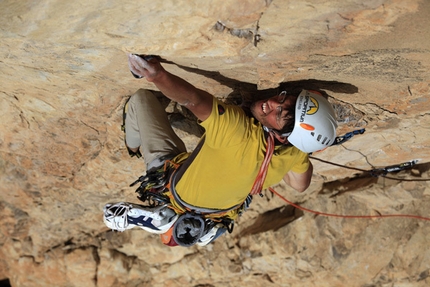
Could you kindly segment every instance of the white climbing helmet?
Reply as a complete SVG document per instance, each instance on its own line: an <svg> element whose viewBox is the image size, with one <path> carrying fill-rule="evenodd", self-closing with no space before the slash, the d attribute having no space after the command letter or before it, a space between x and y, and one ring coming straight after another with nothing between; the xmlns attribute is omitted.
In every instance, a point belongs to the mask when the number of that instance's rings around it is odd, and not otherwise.
<svg viewBox="0 0 430 287"><path fill-rule="evenodd" d="M336 131L337 125L336 116L332 106L321 94L315 91L302 90L297 100L295 110L295 124L292 132L288 139L290 143L305 153L311 153L325 148L333 144L336 137Z"/></svg>

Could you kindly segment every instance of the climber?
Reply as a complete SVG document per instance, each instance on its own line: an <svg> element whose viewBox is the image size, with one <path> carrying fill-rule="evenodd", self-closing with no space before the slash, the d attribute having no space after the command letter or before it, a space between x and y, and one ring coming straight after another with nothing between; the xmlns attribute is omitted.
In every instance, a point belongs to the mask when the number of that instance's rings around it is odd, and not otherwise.
<svg viewBox="0 0 430 287"><path fill-rule="evenodd" d="M151 208L127 202L109 203L104 208L104 222L110 229L122 231L135 227L139 227L150 232L160 234L164 244L172 246L190 246L196 244L203 246L211 242L228 229L228 224L233 222L248 206L253 195L260 194L263 189L267 188L283 179L286 183L299 192L306 190L310 184L313 168L307 154L326 148L331 145L335 139L337 126L333 109L327 100L317 92L304 90L298 95L289 94L284 91L268 99L256 101L250 106L251 116L247 115L241 107L225 104L219 99L165 70L156 57L146 57L129 54L128 59L129 67L135 78L144 78L155 85L165 96L190 110L198 119L205 132L198 147L191 155L186 150L184 143L174 132L170 125L165 112L152 92L140 88L128 101L125 122L125 135L126 145L132 154L142 152L148 172L158 170L168 162L172 162L176 168L169 180L167 196L170 201L163 205Z"/></svg>

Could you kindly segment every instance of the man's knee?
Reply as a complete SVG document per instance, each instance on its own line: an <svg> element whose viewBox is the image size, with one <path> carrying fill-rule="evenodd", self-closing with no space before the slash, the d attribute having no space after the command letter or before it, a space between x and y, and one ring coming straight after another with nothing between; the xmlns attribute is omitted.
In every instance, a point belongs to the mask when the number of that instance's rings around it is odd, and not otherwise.
<svg viewBox="0 0 430 287"><path fill-rule="evenodd" d="M133 97L143 97L141 98L149 97L153 97L154 95L152 91L145 89L141 88L135 92L132 96Z"/></svg>
<svg viewBox="0 0 430 287"><path fill-rule="evenodd" d="M153 92L149 90L143 89L139 89L132 95L130 99L130 103L133 105L143 105L148 106L159 105L160 103L159 101Z"/></svg>

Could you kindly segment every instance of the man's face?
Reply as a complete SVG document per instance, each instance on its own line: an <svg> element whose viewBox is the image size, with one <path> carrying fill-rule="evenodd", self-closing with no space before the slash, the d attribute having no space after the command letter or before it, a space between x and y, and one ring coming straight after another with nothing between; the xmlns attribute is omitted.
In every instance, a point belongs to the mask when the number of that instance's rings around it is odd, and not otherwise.
<svg viewBox="0 0 430 287"><path fill-rule="evenodd" d="M260 100L253 103L250 108L253 115L261 124L271 129L280 130L283 128L287 121L286 118L288 112L287 108L295 104L295 97L286 97L284 102L282 103L279 102L279 95L272 97L268 99ZM280 114L280 110L282 110ZM282 109L278 108L281 107Z"/></svg>

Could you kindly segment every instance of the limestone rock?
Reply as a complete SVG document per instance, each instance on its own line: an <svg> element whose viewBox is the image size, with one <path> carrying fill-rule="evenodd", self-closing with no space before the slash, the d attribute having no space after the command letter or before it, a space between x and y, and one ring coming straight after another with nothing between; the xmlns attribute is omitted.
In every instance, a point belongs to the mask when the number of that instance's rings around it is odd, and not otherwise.
<svg viewBox="0 0 430 287"><path fill-rule="evenodd" d="M338 114L339 135L364 127L367 131L342 144L314 154L314 174L312 186L301 195L281 183L274 188L289 200L309 209L332 214L355 215L407 214L429 217L430 193L429 179L430 79L430 2L417 0L339 1L224 0L202 1L82 1L45 0L34 2L1 1L0 6L1 42L0 136L0 282L9 282L13 286L251 286L429 286L430 258L429 244L430 232L428 221L401 217L364 219L327 217L293 209L280 198L267 191L264 197L255 199L250 210L240 218L233 233L222 237L208 247L168 248L155 236L138 230L116 233L107 230L102 221L102 206L109 201L137 201L133 188L127 186L144 172L144 162L127 156L121 129L122 107L127 97L140 87L155 89L154 85L132 77L127 67L126 53L156 54L174 63L164 65L168 70L230 103L273 95L278 87L291 90L306 88L318 90L327 95ZM161 98L171 114L172 125L191 151L202 131L188 112ZM417 167L381 178L372 177L365 171L413 160L420 159Z"/></svg>

